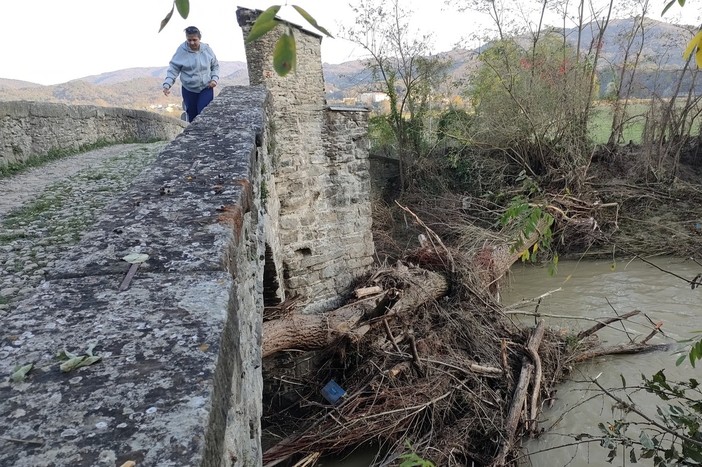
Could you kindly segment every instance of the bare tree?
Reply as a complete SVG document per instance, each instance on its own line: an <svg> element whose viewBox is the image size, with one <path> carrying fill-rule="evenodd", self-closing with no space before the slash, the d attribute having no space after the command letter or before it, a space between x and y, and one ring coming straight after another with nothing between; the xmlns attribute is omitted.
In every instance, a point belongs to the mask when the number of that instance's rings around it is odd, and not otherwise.
<svg viewBox="0 0 702 467"><path fill-rule="evenodd" d="M388 9L388 3L380 0L363 0L356 5L351 5L355 15L355 24L343 30L342 34L348 39L361 46L369 55L365 65L373 72L374 90L386 93L390 101L390 105L388 121L396 139L398 156L400 164L400 181L403 188L407 185L407 170L412 161L422 154L422 147L424 118L429 108L429 104L434 89L445 77L448 66L447 61L431 55L431 41L429 35L420 35L410 30L410 20L411 12L401 8L399 0L392 0Z"/></svg>

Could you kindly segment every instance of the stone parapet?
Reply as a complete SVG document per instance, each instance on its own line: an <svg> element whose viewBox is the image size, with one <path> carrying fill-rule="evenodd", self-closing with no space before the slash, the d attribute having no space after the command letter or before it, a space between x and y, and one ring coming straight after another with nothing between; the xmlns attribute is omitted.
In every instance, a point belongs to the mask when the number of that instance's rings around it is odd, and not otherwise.
<svg viewBox="0 0 702 467"><path fill-rule="evenodd" d="M261 334L264 264L266 256L265 209L260 187L263 178L262 169L268 162L268 93L264 88L225 88L203 113L162 151L153 165L135 180L131 189L112 203L78 245L57 261L33 296L9 311L0 334L0 399L0 465L19 467L60 466L116 466L132 460L139 466L255 466L261 464ZM99 362L64 373L57 355L64 350L83 356L89 347ZM140 265L126 290L119 290L131 266L121 259L129 253L147 254L149 259ZM16 365L35 364L23 382L8 381Z"/></svg>
<svg viewBox="0 0 702 467"><path fill-rule="evenodd" d="M150 112L130 109L112 108L92 106L69 106L64 104L21 101L0 102L0 167L25 162L32 157L41 157L54 150L75 150L95 143L146 142L161 140L171 140L182 131L187 124L180 120Z"/></svg>

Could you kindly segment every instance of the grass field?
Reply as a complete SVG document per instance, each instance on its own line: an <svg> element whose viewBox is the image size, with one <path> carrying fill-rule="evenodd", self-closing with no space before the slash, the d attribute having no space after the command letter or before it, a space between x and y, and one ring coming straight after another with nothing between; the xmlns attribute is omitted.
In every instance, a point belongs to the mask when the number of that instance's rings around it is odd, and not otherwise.
<svg viewBox="0 0 702 467"><path fill-rule="evenodd" d="M635 144L641 143L647 113L650 113L651 107L651 101L643 100L637 100L630 103L627 107L628 120L625 124L623 134L623 142L625 144L631 141ZM590 135L595 143L607 143L610 134L612 125L612 110L610 102L600 101L594 104L593 111L590 120ZM693 121L692 132L696 133L701 122L698 117L697 121ZM700 104L698 104L698 108L689 114L694 115L700 111Z"/></svg>
<svg viewBox="0 0 702 467"><path fill-rule="evenodd" d="M611 132L612 122L612 109L608 102L607 103L596 104L590 119L590 134L594 142L598 144L602 144L607 143ZM649 108L647 104L637 103L628 107L627 112L630 116L624 128L623 137L625 143L632 141L636 144L641 142L645 121L644 115Z"/></svg>

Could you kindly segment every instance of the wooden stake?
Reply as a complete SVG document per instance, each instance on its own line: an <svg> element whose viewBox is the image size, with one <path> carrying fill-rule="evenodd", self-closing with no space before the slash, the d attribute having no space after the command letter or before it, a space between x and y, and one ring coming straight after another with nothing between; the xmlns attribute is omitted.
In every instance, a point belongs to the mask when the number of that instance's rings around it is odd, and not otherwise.
<svg viewBox="0 0 702 467"><path fill-rule="evenodd" d="M130 284L132 279L136 273L140 263L132 263L119 288L119 291L123 291L127 290Z"/></svg>

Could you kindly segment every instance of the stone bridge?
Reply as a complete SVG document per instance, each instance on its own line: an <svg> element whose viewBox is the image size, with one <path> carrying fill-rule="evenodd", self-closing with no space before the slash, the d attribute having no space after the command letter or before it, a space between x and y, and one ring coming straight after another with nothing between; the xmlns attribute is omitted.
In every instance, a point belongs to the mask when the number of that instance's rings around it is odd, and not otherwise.
<svg viewBox="0 0 702 467"><path fill-rule="evenodd" d="M0 102L0 168L15 164L26 164L32 157L38 158L44 157L54 151L77 151L96 144L103 144L131 142L145 142L172 139L184 129L186 123L151 112L129 109L109 108L90 106L68 106L64 104L20 101L13 102Z"/></svg>
<svg viewBox="0 0 702 467"><path fill-rule="evenodd" d="M270 57L278 30L247 46L251 87L226 87L205 111L157 155L156 159L100 216L98 221L49 271L31 296L13 305L4 318L0 338L0 448L0 466L256 466L261 464L262 309L297 295L305 312L314 313L332 308L346 297L353 279L368 271L373 261L366 110L326 107L320 53L321 36L296 28L298 58L297 73L282 79L273 72ZM258 12L239 9L237 17L245 35ZM8 379L18 367L32 363L26 378ZM139 257L134 265L123 259L135 253Z"/></svg>

